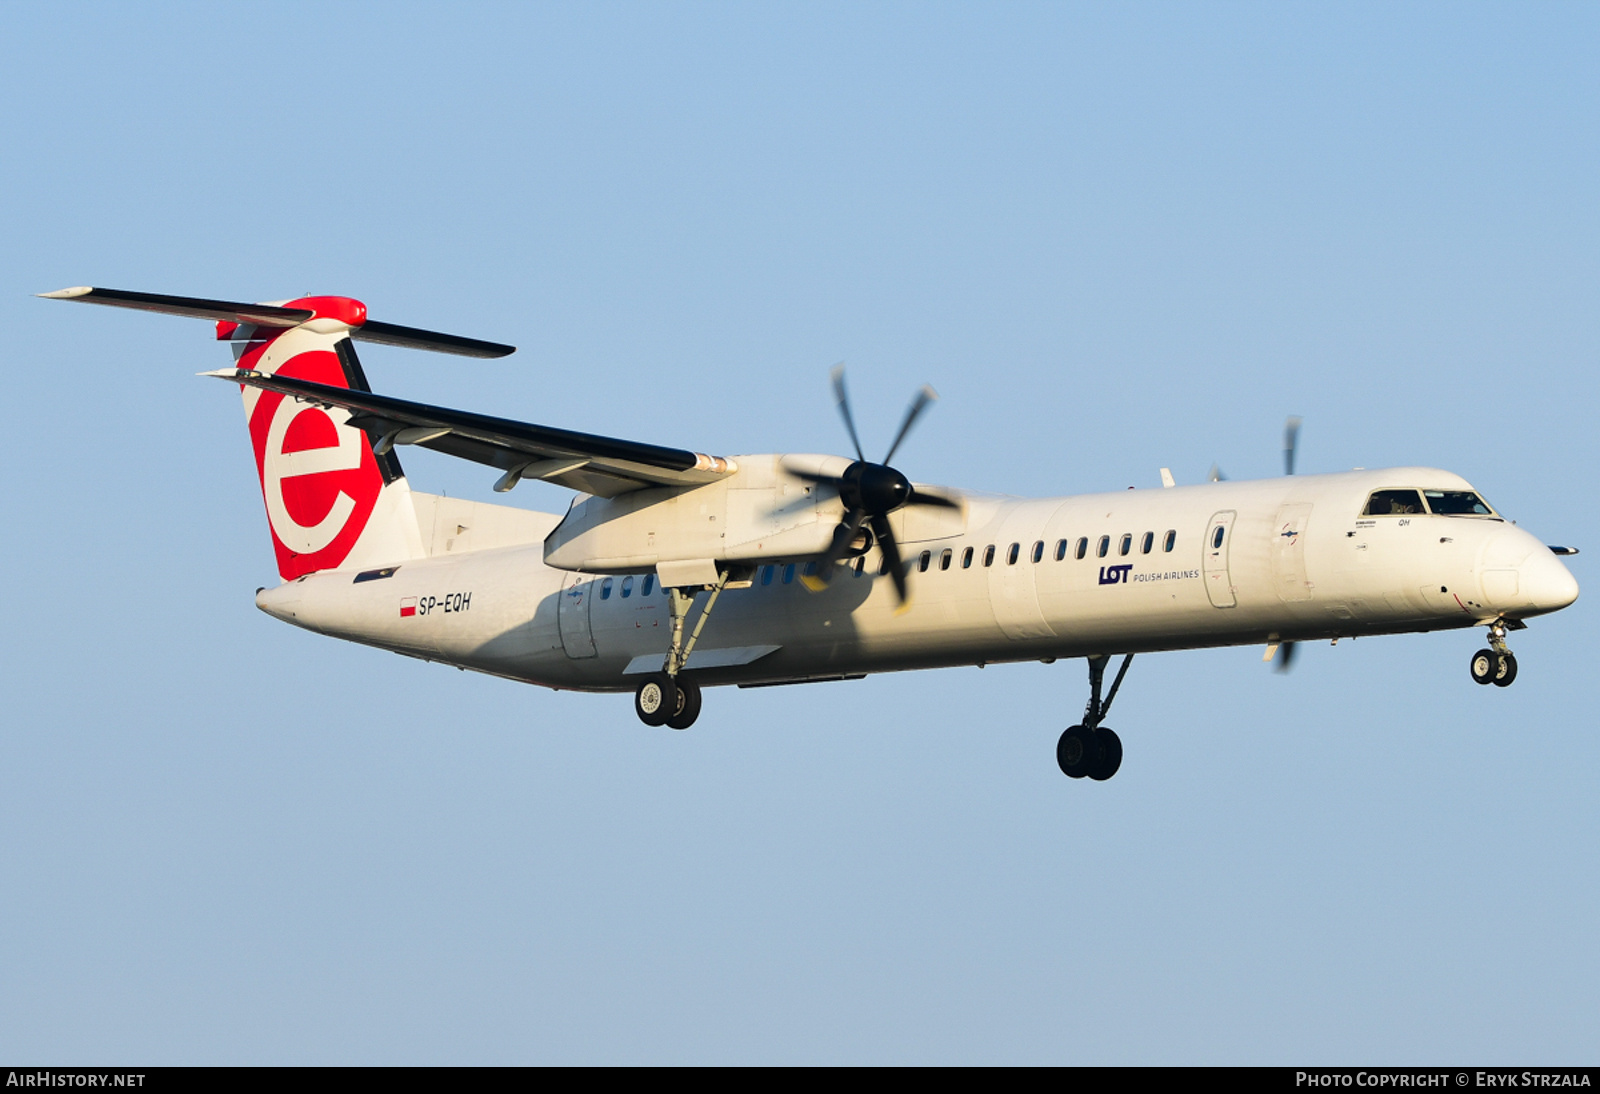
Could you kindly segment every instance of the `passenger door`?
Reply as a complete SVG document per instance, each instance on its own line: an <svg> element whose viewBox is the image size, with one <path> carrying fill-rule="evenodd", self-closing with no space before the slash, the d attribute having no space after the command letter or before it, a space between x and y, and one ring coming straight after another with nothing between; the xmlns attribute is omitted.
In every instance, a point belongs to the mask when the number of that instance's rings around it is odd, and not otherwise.
<svg viewBox="0 0 1600 1094"><path fill-rule="evenodd" d="M1232 527L1237 512L1230 510L1216 513L1209 523L1203 542L1203 568L1206 590L1212 604L1218 608L1233 608L1237 603L1230 575L1228 561Z"/></svg>

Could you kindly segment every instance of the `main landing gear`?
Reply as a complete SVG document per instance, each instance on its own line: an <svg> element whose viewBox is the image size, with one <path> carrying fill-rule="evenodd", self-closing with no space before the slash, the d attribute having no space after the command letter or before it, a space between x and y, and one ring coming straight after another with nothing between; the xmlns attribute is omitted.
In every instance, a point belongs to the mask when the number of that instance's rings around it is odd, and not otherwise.
<svg viewBox="0 0 1600 1094"><path fill-rule="evenodd" d="M1504 621L1498 620L1489 626L1490 648L1483 649L1474 654L1470 663L1470 670L1473 680L1480 685L1492 684L1502 687L1508 686L1515 680L1517 673L1517 663L1515 657L1507 647L1505 637L1507 628Z"/></svg>
<svg viewBox="0 0 1600 1094"><path fill-rule="evenodd" d="M729 571L723 570L713 586L668 587L671 634L671 643L662 671L648 676L637 687L635 697L635 713L645 725L665 726L680 730L690 728L701 711L701 690L698 684L681 674L713 608L729 579ZM686 643L683 636L685 619L697 594L709 589L710 595Z"/></svg>
<svg viewBox="0 0 1600 1094"><path fill-rule="evenodd" d="M697 718L701 708L701 689L695 682L683 677L672 677L663 672L650 675L636 690L635 701L636 714L644 724L651 726L665 726L680 730L689 728Z"/></svg>
<svg viewBox="0 0 1600 1094"><path fill-rule="evenodd" d="M1091 693L1082 724L1070 727L1060 737L1057 748L1057 761L1063 773L1072 778L1088 777L1097 781L1109 780L1119 769L1122 758L1122 745L1116 733L1101 724L1130 665L1134 654L1125 655L1108 694L1102 703L1101 692L1104 672L1110 658L1104 654L1088 657Z"/></svg>

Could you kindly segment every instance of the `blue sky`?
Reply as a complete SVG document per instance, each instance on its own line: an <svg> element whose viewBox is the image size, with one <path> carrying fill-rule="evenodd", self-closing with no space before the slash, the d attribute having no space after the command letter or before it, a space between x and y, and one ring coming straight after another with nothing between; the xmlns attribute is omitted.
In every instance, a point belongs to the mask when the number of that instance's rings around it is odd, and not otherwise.
<svg viewBox="0 0 1600 1094"><path fill-rule="evenodd" d="M13 9L0 52L0 357L12 412L0 438L8 597L0 755L0 1056L46 1062L707 1062L1592 1063L1600 1046L1600 746L1593 731L1595 623L1588 599L1516 636L1519 682L1505 691L1470 684L1471 632L1307 647L1286 678L1244 648L1139 658L1111 716L1127 752L1115 781L1085 787L1054 770L1054 739L1083 709L1083 664L991 666L793 689L713 691L689 733L644 730L623 698L546 692L345 645L282 626L251 605L274 566L236 395L192 374L228 362L203 323L41 302L28 295L77 283L243 299L348 293L382 319L518 344L516 356L490 363L370 347L362 358L380 391L714 453L846 450L826 371L845 360L866 448L881 450L919 383L943 395L896 462L915 479L1032 496L1200 479L1215 460L1234 478L1277 474L1283 417L1303 414L1302 471L1421 463L1459 471L1535 535L1586 548L1572 568L1592 597L1600 267L1600 16L1581 5L717 5L163 5ZM493 474L413 450L405 463L416 487L489 499ZM560 508L564 492L529 484L518 503Z"/></svg>

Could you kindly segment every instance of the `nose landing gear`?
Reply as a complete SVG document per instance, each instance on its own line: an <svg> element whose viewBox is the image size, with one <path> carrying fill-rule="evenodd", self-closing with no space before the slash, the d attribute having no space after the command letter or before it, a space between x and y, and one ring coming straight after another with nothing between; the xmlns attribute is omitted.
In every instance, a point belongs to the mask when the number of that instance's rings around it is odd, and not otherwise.
<svg viewBox="0 0 1600 1094"><path fill-rule="evenodd" d="M1088 657L1091 693L1082 724L1070 727L1060 737L1057 748L1058 767L1070 778L1088 777L1096 781L1105 781L1117 773L1122 759L1122 745L1116 733L1101 724L1131 663L1133 654L1126 654L1110 690L1102 703L1101 690L1104 673L1109 657L1103 654Z"/></svg>
<svg viewBox="0 0 1600 1094"><path fill-rule="evenodd" d="M1490 648L1483 649L1474 654L1470 663L1470 670L1473 680L1480 685L1493 684L1500 687L1507 687L1515 680L1517 673L1516 658L1506 646L1505 635L1507 628L1504 621L1496 620L1489 628Z"/></svg>

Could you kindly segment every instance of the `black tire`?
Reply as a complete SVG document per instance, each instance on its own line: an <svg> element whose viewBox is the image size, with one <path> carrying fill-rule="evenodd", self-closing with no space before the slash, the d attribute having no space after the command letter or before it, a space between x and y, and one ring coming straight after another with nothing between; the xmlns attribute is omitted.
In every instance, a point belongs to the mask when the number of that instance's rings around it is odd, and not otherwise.
<svg viewBox="0 0 1600 1094"><path fill-rule="evenodd" d="M1088 776L1095 781L1106 781L1116 774L1122 761L1122 745L1118 736L1114 731L1102 726L1095 731L1095 736L1099 745L1097 758Z"/></svg>
<svg viewBox="0 0 1600 1094"><path fill-rule="evenodd" d="M693 725L701 711L701 689L697 684L690 680L680 678L677 682L678 700L676 712L664 722L667 726L675 730L684 730Z"/></svg>
<svg viewBox="0 0 1600 1094"><path fill-rule="evenodd" d="M648 676L639 686L635 696L636 714L643 723L650 726L660 726L665 724L669 715L677 711L679 704L678 689L671 677L662 672Z"/></svg>
<svg viewBox="0 0 1600 1094"><path fill-rule="evenodd" d="M1058 740L1057 753L1058 765L1064 774L1071 778L1082 778L1090 774L1100 753L1100 744L1096 739L1094 731L1078 724L1066 730Z"/></svg>
<svg viewBox="0 0 1600 1094"><path fill-rule="evenodd" d="M1498 687L1507 687L1515 680L1517 673L1517 663L1513 654L1508 652L1500 656L1495 675L1492 682Z"/></svg>
<svg viewBox="0 0 1600 1094"><path fill-rule="evenodd" d="M1498 657L1492 649L1481 649L1474 654L1470 663L1470 671L1473 681L1481 685L1488 685L1494 680L1498 667Z"/></svg>

